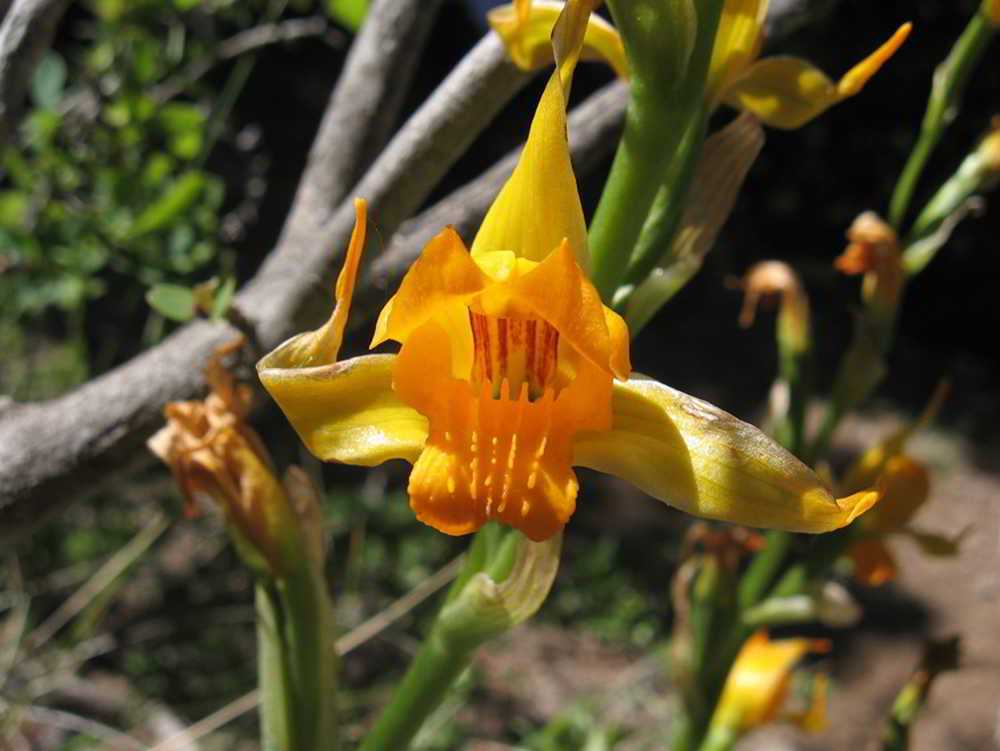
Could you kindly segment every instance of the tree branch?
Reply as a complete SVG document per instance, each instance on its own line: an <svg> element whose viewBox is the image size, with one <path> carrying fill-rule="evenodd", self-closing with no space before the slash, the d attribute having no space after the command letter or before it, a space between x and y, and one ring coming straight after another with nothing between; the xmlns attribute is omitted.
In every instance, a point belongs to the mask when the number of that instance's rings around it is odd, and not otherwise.
<svg viewBox="0 0 1000 751"><path fill-rule="evenodd" d="M413 61L414 50L395 47L385 40L412 39L412 27L394 28L389 21L389 5L421 6L420 1L387 0L376 5L364 32L354 43L372 47L365 53L353 52L333 96L282 236L255 278L241 291L236 303L253 325L259 344L269 349L295 331L314 324L328 310L336 258L347 243L353 223L353 208L343 199L352 194L367 197L383 235L394 239L359 286L356 323L372 313L428 238L450 222L469 238L517 159L512 155L407 223L440 178L526 79L506 61L497 38L486 36L397 134L352 191L345 176L364 169L365 159L344 146L343 135L368 131L365 117L385 117L381 105L400 59ZM235 336L233 327L201 321L185 326L157 346L112 371L57 399L26 405L0 405L0 540L15 538L46 517L125 470L162 419L161 410L166 401L190 398L203 390L202 367L213 348ZM577 170L585 173L612 145L624 111L624 86L615 83L574 111L569 127ZM382 50L381 65L373 70L359 61L376 59L375 50ZM385 51L395 49L400 57L394 58Z"/></svg>
<svg viewBox="0 0 1000 751"><path fill-rule="evenodd" d="M0 32L0 145L4 145L20 119L28 86L41 57L51 44L57 26L70 0L17 0L4 16Z"/></svg>
<svg viewBox="0 0 1000 751"><path fill-rule="evenodd" d="M202 391L202 366L214 348L237 334L229 325L198 321L179 330L157 346L66 395L41 403L8 406L0 412L0 539L16 536L75 498L93 490L127 466L162 419L161 408L168 401L190 398ZM441 176L527 79L506 60L500 42L492 35L483 39L398 133L353 192L370 198L373 214L388 235L423 202ZM317 143L282 237L258 273L235 302L256 328L256 337L263 347L273 347L308 320L307 310L329 306L329 284L337 253L345 246L354 220L349 207L328 218L308 183L340 157L337 149ZM370 29L356 41L383 51L380 60L388 79L401 60L410 60L414 50L391 40L410 37L407 28L387 22L378 35ZM374 73L369 67L347 67L337 88L358 98L386 96L387 91L376 86L369 88ZM339 137L353 128L368 131L359 108L344 108L339 117L331 112L318 139ZM382 6L427 6L419 0L385 0ZM376 104L364 109L385 118L386 108ZM368 24L377 25L387 14L370 16ZM398 58L387 53L398 49Z"/></svg>

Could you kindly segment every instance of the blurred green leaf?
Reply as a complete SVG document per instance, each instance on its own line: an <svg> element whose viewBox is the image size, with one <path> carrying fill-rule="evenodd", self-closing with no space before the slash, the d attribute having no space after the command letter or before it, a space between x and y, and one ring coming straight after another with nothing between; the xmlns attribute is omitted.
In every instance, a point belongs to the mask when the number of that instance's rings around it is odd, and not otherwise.
<svg viewBox="0 0 1000 751"><path fill-rule="evenodd" d="M29 197L24 193L14 190L0 191L0 227L9 231L18 232L27 230L29 203Z"/></svg>
<svg viewBox="0 0 1000 751"><path fill-rule="evenodd" d="M147 291L146 298L148 305L168 319L180 322L190 321L195 315L194 293L190 288L171 284L158 284Z"/></svg>
<svg viewBox="0 0 1000 751"><path fill-rule="evenodd" d="M201 0L173 0L173 4L176 9L183 12L195 8Z"/></svg>
<svg viewBox="0 0 1000 751"><path fill-rule="evenodd" d="M367 13L370 0L326 0L326 12L332 19L354 31L359 29Z"/></svg>
<svg viewBox="0 0 1000 751"><path fill-rule="evenodd" d="M170 225L193 205L203 190L206 180L205 175L199 171L192 170L183 174L168 185L164 192L135 219L128 233L128 239L133 239L164 228Z"/></svg>
<svg viewBox="0 0 1000 751"><path fill-rule="evenodd" d="M211 314L213 319L223 319L226 315L230 307L236 287L236 280L232 277L227 277L219 287L215 293Z"/></svg>
<svg viewBox="0 0 1000 751"><path fill-rule="evenodd" d="M67 67L62 57L55 52L49 51L44 56L37 67L31 83L31 96L36 107L47 109L54 109L61 99L67 78Z"/></svg>
<svg viewBox="0 0 1000 751"><path fill-rule="evenodd" d="M158 116L159 121L164 130L169 134L174 135L203 127L206 119L205 114L198 107L185 103L168 103L160 109Z"/></svg>

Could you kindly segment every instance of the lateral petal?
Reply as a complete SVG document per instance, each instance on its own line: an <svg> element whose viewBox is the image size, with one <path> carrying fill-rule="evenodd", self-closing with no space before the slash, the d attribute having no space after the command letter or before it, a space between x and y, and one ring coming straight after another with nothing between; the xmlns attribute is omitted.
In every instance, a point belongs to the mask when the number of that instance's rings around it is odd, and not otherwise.
<svg viewBox="0 0 1000 751"><path fill-rule="evenodd" d="M752 65L745 74L730 85L723 93L724 102L735 108L751 112L769 126L785 129L795 129L804 125L838 102L840 98L835 85L824 73L807 61L795 57L775 56L760 60Z"/></svg>
<svg viewBox="0 0 1000 751"><path fill-rule="evenodd" d="M647 378L634 376L625 383L614 382L612 429L603 433L579 433L574 443L574 463L624 478L652 496L694 515L752 526L813 533L826 532L845 526L877 502L878 491L866 491L835 500L814 472L756 428L714 406Z"/></svg>
<svg viewBox="0 0 1000 751"><path fill-rule="evenodd" d="M742 76L731 82L722 94L724 101L731 106L753 113L768 125L785 129L795 129L804 125L832 106L860 92L871 77L893 56L909 35L912 27L908 22L902 26L878 49L847 72L836 84L824 73L807 61L792 57L778 56L766 58L751 65Z"/></svg>
<svg viewBox="0 0 1000 751"><path fill-rule="evenodd" d="M260 380L282 410L310 451L321 460L365 466L373 466L397 457L414 463L423 448L428 432L427 419L402 401L392 388L392 367L396 357L391 355L368 355L324 366L290 369L264 367L258 370Z"/></svg>

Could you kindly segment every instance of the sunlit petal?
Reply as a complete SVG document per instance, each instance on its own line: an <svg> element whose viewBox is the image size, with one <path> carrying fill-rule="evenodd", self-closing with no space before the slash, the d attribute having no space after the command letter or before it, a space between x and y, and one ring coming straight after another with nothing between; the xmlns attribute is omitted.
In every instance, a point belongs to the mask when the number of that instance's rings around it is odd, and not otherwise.
<svg viewBox="0 0 1000 751"><path fill-rule="evenodd" d="M752 526L816 533L840 528L870 508L878 499L878 493L870 490L836 500L812 471L759 430L714 406L649 379L633 377L626 383L614 383L613 426L608 432L580 434L574 443L574 463L619 476L653 496L690 514Z"/></svg>
<svg viewBox="0 0 1000 751"><path fill-rule="evenodd" d="M373 466L394 458L415 462L423 447L428 431L426 418L402 401L392 387L392 367L396 357L388 355L372 355L346 360L331 365L294 369L259 369L260 379L287 417L303 442L315 456L323 460L367 466Z"/></svg>
<svg viewBox="0 0 1000 751"><path fill-rule="evenodd" d="M884 44L870 56L853 68L837 83L809 62L798 58L778 56L762 59L752 65L721 94L725 101L732 106L753 113L767 124L777 128L794 129L807 123L835 104L860 92L864 85L899 48L910 32L911 24L905 24Z"/></svg>
<svg viewBox="0 0 1000 751"><path fill-rule="evenodd" d="M490 25L501 37L513 62L524 70L537 70L553 63L552 32L564 4L554 0L534 0L534 2L524 2L500 6L490 11L488 17ZM602 60L610 65L619 77L628 78L628 68L623 45L618 32L602 18L596 14L589 17L580 57L585 60Z"/></svg>
<svg viewBox="0 0 1000 751"><path fill-rule="evenodd" d="M726 0L721 14L705 89L705 97L711 108L716 105L721 95L735 79L739 77L758 56L762 41L763 26L768 7L768 0Z"/></svg>

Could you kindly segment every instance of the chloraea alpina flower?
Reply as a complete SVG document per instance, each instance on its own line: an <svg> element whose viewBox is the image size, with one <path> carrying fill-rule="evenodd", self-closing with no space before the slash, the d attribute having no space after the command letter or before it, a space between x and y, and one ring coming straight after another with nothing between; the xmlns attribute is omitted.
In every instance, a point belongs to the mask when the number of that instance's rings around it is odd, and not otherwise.
<svg viewBox="0 0 1000 751"><path fill-rule="evenodd" d="M949 557L957 554L963 533L950 537L913 526L913 519L929 500L931 483L930 474L924 464L905 452L907 444L913 435L928 424L938 412L949 390L943 383L936 391L920 416L912 423L870 447L848 469L840 485L842 489L865 487L877 481L882 496L878 506L858 523L859 539L847 550L847 557L852 562L854 578L868 586L879 586L898 577L898 568L895 557L885 542L890 535L910 538L925 554L937 557Z"/></svg>
<svg viewBox="0 0 1000 751"><path fill-rule="evenodd" d="M705 100L710 111L722 103L754 115L767 125L785 129L800 128L839 102L859 93L875 73L893 56L909 35L912 24L904 24L882 45L835 82L808 61L789 56L776 56L759 59L769 0L726 0L720 19L705 87ZM561 3L550 0L516 0L491 12L490 23L504 41L513 62L524 69L535 69L547 64L548 31L552 29ZM620 77L627 77L628 66L621 41L613 27L594 15L586 33L588 57L604 59Z"/></svg>
<svg viewBox="0 0 1000 751"><path fill-rule="evenodd" d="M377 320L372 346L391 339L402 344L398 356L377 354L336 361L365 236L366 204L356 200L356 224L337 286L335 311L324 327L289 339L258 363L259 376L309 449L323 460L371 466L398 457L414 464L407 490L417 518L447 534L466 534L496 518L537 541L560 533L575 508L578 485L572 466L585 466L622 477L653 496L692 514L757 526L818 533L843 526L876 503L878 493L868 490L835 500L812 471L755 428L706 403L630 371L628 328L621 318L605 306L586 275L588 253L585 224L565 137L567 93L583 44L591 4L567 3L552 35L557 66L542 95L519 163L496 199L468 251L454 229L446 228L428 243Z"/></svg>
<svg viewBox="0 0 1000 751"><path fill-rule="evenodd" d="M829 652L830 644L827 640L798 638L770 640L765 631L758 631L745 642L731 668L711 722L713 728L725 729L738 735L760 726L780 720L794 723L808 730L821 730L825 723L825 680L818 676L812 687L812 701L807 710L799 713L788 711L786 706L793 669L807 654Z"/></svg>

